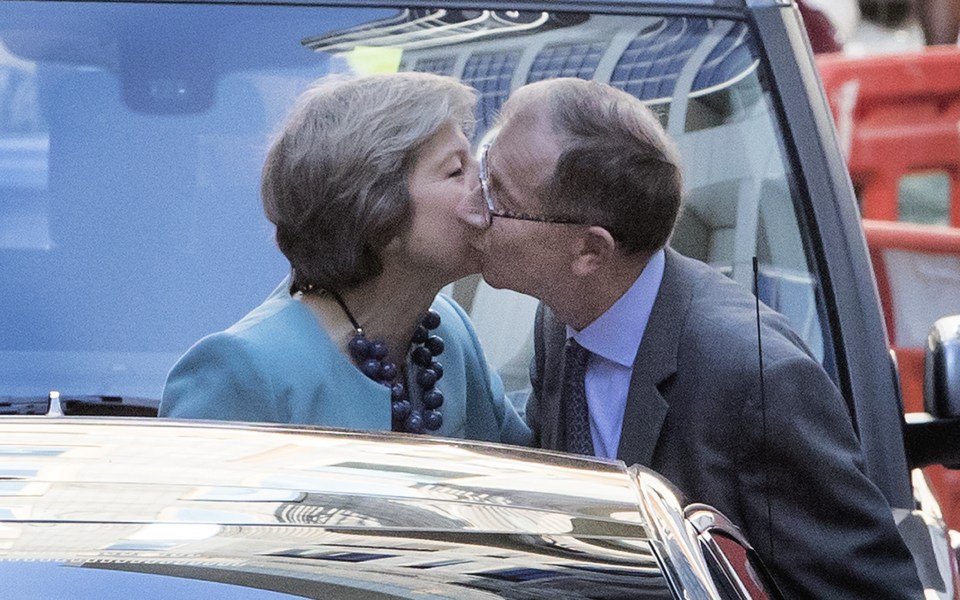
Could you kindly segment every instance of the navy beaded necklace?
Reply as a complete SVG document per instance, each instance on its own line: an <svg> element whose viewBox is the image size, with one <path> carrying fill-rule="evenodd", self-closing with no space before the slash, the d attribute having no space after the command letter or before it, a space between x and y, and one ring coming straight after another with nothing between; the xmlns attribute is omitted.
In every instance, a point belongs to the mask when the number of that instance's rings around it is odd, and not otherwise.
<svg viewBox="0 0 960 600"><path fill-rule="evenodd" d="M341 307L356 332L347 345L350 355L361 371L369 378L390 388L391 396L392 430L413 433L438 430L442 424L442 415L440 409L444 400L443 393L434 387L444 373L442 365L434 359L444 351L444 342L439 336L431 335L430 331L437 329L441 323L440 315L432 309L428 310L413 334L410 354L411 362L419 368L414 379L421 390L422 409L413 407L407 387L403 381L401 369L394 363L386 359L389 353L388 347L382 339L368 340L363 330L338 292L329 291L331 295Z"/></svg>

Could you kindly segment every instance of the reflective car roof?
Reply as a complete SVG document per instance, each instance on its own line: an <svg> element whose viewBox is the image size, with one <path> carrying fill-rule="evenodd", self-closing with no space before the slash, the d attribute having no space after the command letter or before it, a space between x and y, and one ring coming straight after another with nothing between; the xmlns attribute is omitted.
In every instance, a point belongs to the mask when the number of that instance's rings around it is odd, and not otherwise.
<svg viewBox="0 0 960 600"><path fill-rule="evenodd" d="M92 589L102 599L105 587L119 591L130 587L168 590L157 597L194 596L215 585L252 585L270 594L247 590L239 598L306 597L526 597L672 598L654 550L658 535L643 516L640 487L654 485L668 501L656 510L681 510L669 487L651 474L626 469L622 463L573 458L501 446L390 435L263 427L127 420L84 420L29 417L0 420L0 581L13 582L14 598L58 598L63 590Z"/></svg>

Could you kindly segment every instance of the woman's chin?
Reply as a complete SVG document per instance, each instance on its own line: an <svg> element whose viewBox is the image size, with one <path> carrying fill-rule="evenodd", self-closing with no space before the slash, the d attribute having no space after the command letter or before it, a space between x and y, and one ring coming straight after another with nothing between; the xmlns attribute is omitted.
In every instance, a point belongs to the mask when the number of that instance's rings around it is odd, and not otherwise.
<svg viewBox="0 0 960 600"><path fill-rule="evenodd" d="M475 274L480 272L482 265L479 254L471 249L461 255L455 264L449 263L445 264L448 275L448 284L470 275Z"/></svg>

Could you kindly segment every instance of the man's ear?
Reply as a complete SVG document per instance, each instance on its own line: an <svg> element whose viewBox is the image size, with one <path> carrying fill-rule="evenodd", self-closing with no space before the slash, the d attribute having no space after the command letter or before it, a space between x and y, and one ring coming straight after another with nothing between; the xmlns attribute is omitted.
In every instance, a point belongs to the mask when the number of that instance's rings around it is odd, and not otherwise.
<svg viewBox="0 0 960 600"><path fill-rule="evenodd" d="M611 261L617 253L616 243L609 231L599 226L589 226L579 237L579 243L572 267L574 273L579 276L587 276L596 272Z"/></svg>

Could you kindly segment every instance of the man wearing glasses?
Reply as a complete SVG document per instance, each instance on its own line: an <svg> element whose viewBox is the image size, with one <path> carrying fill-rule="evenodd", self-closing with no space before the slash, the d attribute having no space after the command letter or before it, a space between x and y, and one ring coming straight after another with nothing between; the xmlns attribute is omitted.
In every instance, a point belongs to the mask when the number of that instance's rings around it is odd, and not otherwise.
<svg viewBox="0 0 960 600"><path fill-rule="evenodd" d="M675 483L691 502L704 502L719 508L743 530L770 569L786 598L922 598L915 565L896 529L891 509L879 489L863 473L860 447L842 395L782 316L763 306L760 318L766 408L762 411L755 300L749 292L710 267L665 248L681 205L682 187L679 156L654 115L638 99L607 85L575 79L557 79L524 86L505 103L497 138L481 152L480 186L463 208L464 221L486 229L481 239L484 277L492 286L512 289L541 299L535 327L535 356L531 366L532 393L525 410L538 444L544 448L615 458L653 468Z"/></svg>

